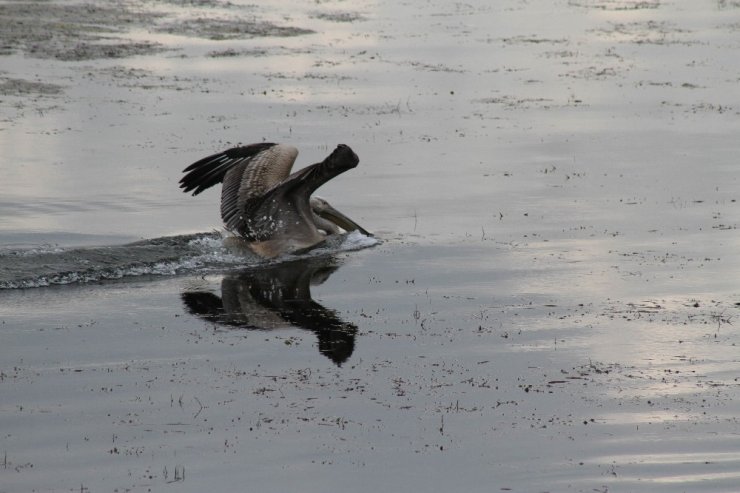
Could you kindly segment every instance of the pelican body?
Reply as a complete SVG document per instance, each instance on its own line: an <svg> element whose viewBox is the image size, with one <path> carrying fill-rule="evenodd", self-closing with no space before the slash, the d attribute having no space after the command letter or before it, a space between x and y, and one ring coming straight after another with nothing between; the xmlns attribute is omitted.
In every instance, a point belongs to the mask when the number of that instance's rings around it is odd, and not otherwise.
<svg viewBox="0 0 740 493"><path fill-rule="evenodd" d="M358 230L364 234L369 235L363 228L320 198L311 196L316 189L336 176L357 166L359 158L348 146L341 144L323 161L290 173L299 151L290 145L269 143L259 143L230 149L201 159L185 169L185 175L179 182L183 191L195 195L222 182L221 215L227 229L245 240L251 250L263 257L271 258L312 248L324 241L327 235L344 231Z"/></svg>

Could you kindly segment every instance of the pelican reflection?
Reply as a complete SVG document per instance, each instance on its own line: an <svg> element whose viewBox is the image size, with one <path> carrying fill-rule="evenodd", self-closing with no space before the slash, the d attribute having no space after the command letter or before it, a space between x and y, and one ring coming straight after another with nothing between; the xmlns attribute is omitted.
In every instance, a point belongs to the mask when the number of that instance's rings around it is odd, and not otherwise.
<svg viewBox="0 0 740 493"><path fill-rule="evenodd" d="M312 299L310 287L324 283L339 266L333 258L309 258L263 266L257 269L230 274L224 277L221 284L221 297L209 291L191 291L182 293L182 298L189 312L207 320L229 327L266 330L291 326L304 328L317 334L319 351L340 366L353 352L357 327L353 324L342 320L334 310L325 307Z"/></svg>

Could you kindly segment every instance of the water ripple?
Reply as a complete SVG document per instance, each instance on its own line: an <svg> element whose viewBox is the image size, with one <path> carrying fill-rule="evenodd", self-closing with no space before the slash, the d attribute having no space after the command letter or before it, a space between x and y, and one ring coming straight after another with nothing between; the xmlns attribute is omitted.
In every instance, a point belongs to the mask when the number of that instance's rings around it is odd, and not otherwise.
<svg viewBox="0 0 740 493"><path fill-rule="evenodd" d="M236 251L225 246L222 235L217 232L149 239L124 245L80 248L63 248L47 245L31 248L0 251L0 289L36 288L45 286L92 282L136 276L153 275L173 275L211 270L232 266L253 266L266 262L249 251ZM321 255L364 248L376 244L378 241L355 232L327 241L326 245L306 255Z"/></svg>

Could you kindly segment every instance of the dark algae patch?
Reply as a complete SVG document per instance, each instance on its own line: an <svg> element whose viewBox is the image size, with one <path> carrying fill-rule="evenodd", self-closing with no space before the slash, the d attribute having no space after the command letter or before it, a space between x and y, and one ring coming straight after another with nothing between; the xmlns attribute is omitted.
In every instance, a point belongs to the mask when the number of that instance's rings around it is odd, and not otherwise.
<svg viewBox="0 0 740 493"><path fill-rule="evenodd" d="M291 26L279 26L270 22L241 19L222 19L196 18L168 24L158 28L159 31L173 34L204 38L215 40L244 39L259 37L289 37L314 33L310 30Z"/></svg>
<svg viewBox="0 0 740 493"><path fill-rule="evenodd" d="M8 78L0 77L0 95L11 95L15 96L28 95L56 95L63 92L63 87L56 84L34 81L18 78Z"/></svg>
<svg viewBox="0 0 740 493"><path fill-rule="evenodd" d="M102 58L118 58L135 55L156 53L163 48L158 44L151 42L136 42L119 37L132 26L149 24L162 15L151 12L130 10L124 5L114 3L78 4L52 4L45 2L0 3L0 53L5 54L20 52L32 57L68 61L88 60Z"/></svg>
<svg viewBox="0 0 740 493"><path fill-rule="evenodd" d="M7 55L19 52L35 58L79 61L112 58L122 58L140 55L150 55L166 50L162 44L150 40L136 41L127 38L127 32L134 27L157 32L216 40L245 39L260 37L288 37L312 34L312 30L294 26L284 26L260 20L235 17L226 19L220 18L198 17L181 19L183 13L192 15L190 10L199 7L210 7L210 3L170 3L171 12L154 11L141 6L112 1L105 2L74 4L56 4L33 2L24 2L0 4L0 55Z"/></svg>

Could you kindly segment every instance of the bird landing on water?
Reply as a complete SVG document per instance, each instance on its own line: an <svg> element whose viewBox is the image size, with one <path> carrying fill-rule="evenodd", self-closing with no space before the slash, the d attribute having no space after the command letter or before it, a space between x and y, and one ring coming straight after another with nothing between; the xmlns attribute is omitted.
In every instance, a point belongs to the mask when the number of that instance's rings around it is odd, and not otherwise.
<svg viewBox="0 0 740 493"><path fill-rule="evenodd" d="M226 229L241 238L253 252L263 257L272 258L285 254L300 252L316 247L330 235L357 230L367 236L372 236L354 221L331 206L326 200L312 195L315 190L336 176L357 166L359 159L349 146L341 144L323 161L290 174L299 151L293 146L271 143L259 143L230 149L201 159L185 169L185 175L179 182L183 191L195 195L222 182L221 213Z"/></svg>

